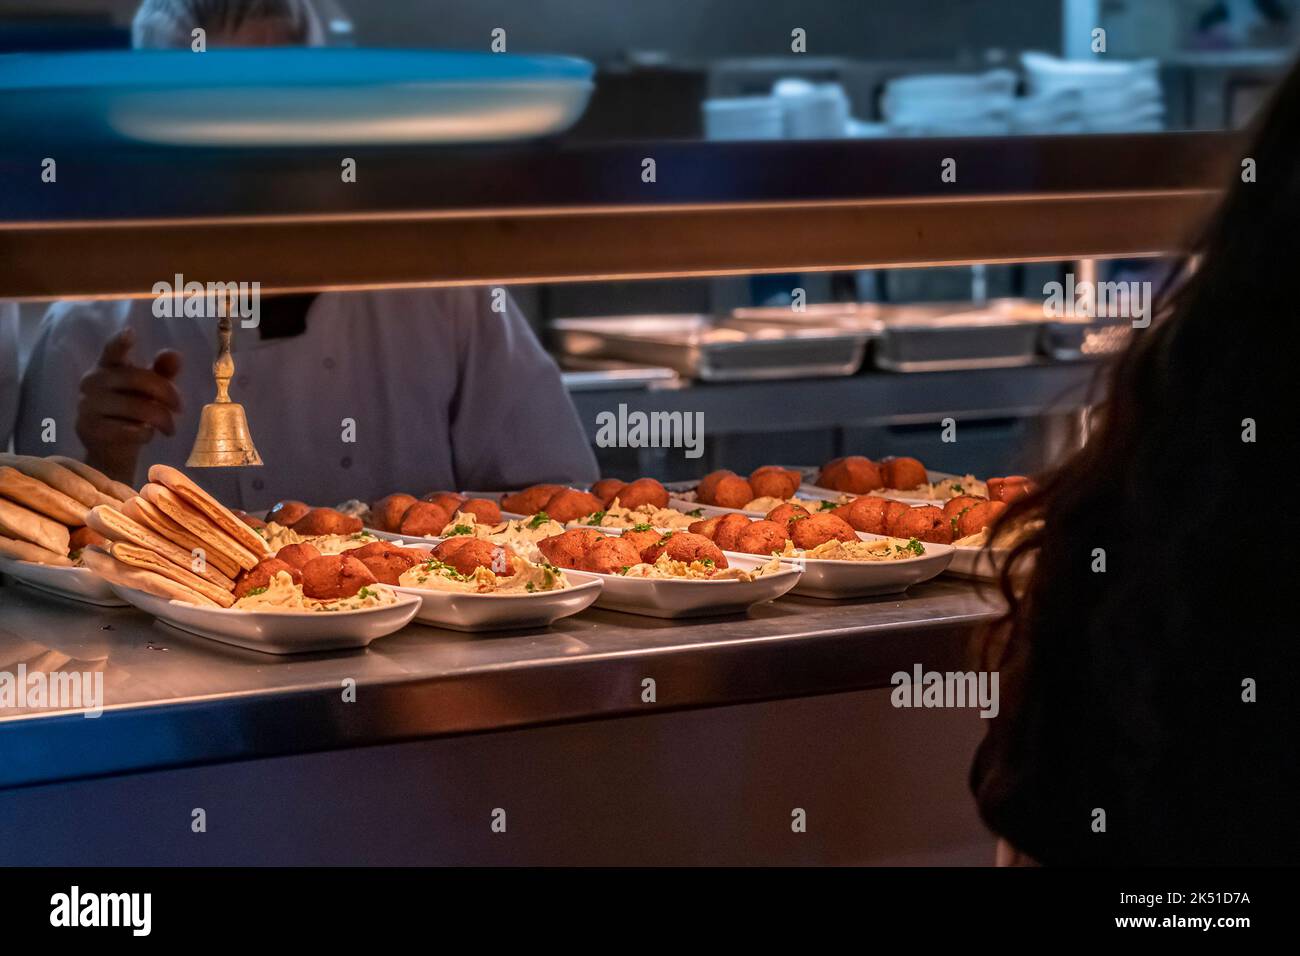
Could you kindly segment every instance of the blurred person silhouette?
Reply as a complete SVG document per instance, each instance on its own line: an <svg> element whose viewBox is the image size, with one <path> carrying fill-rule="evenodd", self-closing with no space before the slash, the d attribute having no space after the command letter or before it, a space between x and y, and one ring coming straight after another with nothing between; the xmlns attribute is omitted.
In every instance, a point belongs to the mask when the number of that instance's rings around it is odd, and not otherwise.
<svg viewBox="0 0 1300 956"><path fill-rule="evenodd" d="M1297 428L1292 361L1298 346L1294 268L1300 251L1300 71L1293 68L1256 124L1254 143L1239 155L1254 158L1259 176L1248 183L1237 166L1223 201L1195 248L1199 265L1185 268L1159 297L1157 322L1134 337L1107 373L1108 389L1084 446L1006 512L999 528L1035 529L1016 547L1001 582L1010 612L984 645L985 665L1000 670L1001 706L973 763L971 782L983 820L1000 838L999 861L1053 864L1294 864L1300 857L1300 643L1296 641L1294 544L1300 537L1300 513L1289 501Z"/></svg>
<svg viewBox="0 0 1300 956"><path fill-rule="evenodd" d="M598 477L595 459L557 369L508 293L476 288L351 292L262 297L257 329L235 328L233 400L244 404L264 467L204 470L199 480L229 505L253 511L286 497L327 505L352 496L369 501L394 491L515 488L536 482L588 482ZM146 466L157 461L183 468L203 404L212 401L217 319L210 317L155 318L151 300L58 302L47 313L24 375L15 444L22 454L71 454L130 484L139 484ZM204 28L208 47L322 44L321 20L308 0L145 0L134 17L133 40L137 47L190 47L192 29ZM45 418L56 423L54 443L42 441ZM342 439L348 421L355 423L351 443Z"/></svg>

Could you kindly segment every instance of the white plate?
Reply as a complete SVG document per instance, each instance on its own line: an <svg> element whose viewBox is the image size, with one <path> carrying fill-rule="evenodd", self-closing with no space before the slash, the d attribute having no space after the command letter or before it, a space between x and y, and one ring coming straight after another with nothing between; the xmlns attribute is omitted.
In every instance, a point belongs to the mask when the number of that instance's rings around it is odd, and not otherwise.
<svg viewBox="0 0 1300 956"><path fill-rule="evenodd" d="M924 555L906 559L874 562L863 562L825 559L781 558L782 562L803 568L803 575L793 590L795 594L823 598L849 598L898 593L915 584L932 579L949 567L957 549L949 545L922 542L926 551ZM858 537L863 541L881 540L884 536L859 532ZM728 559L732 561L732 553L727 551Z"/></svg>
<svg viewBox="0 0 1300 956"><path fill-rule="evenodd" d="M558 590L533 593L516 593L499 595L465 593L402 587L395 588L399 593L416 596L422 603L414 618L423 623L460 631L488 631L548 626L558 619L579 613L598 599L603 583L595 577L566 569L564 573L573 580L573 586Z"/></svg>
<svg viewBox="0 0 1300 956"><path fill-rule="evenodd" d="M990 553L985 553L983 548L973 547L955 547L953 558L947 569L948 573L959 576L988 581L996 581L1009 551L1005 549L997 549Z"/></svg>
<svg viewBox="0 0 1300 956"><path fill-rule="evenodd" d="M413 619L420 607L419 598L399 593L397 603L388 607L330 612L264 612L204 607L168 600L133 588L112 584L113 591L124 600L167 624L200 636L247 649L272 654L289 654L363 647L377 639L398 631Z"/></svg>
<svg viewBox="0 0 1300 956"><path fill-rule="evenodd" d="M792 566L749 582L634 578L585 572L565 572L601 580L603 588L595 603L597 607L660 618L678 618L739 613L758 603L774 600L791 590L797 584L802 571ZM727 560L731 566L749 569L762 565L769 560L750 555L729 555Z"/></svg>
<svg viewBox="0 0 1300 956"><path fill-rule="evenodd" d="M708 518L722 516L728 514L740 514L753 518L763 518L771 511L738 509L719 506L706 505L680 498L670 498L668 506L684 513L700 510L701 514L696 520L703 520ZM827 499L812 495L803 496L802 487L798 496L819 501Z"/></svg>
<svg viewBox="0 0 1300 956"><path fill-rule="evenodd" d="M804 483L799 490L798 495L827 500L835 500L844 494L852 498L870 495L903 502L913 506L933 504L941 507L947 499L909 497L898 493L885 493L885 489L879 489L858 495L827 488L810 483ZM959 476L954 474L927 470L927 479L931 484Z"/></svg>
<svg viewBox="0 0 1300 956"><path fill-rule="evenodd" d="M27 586L37 590L65 598L104 607L118 607L127 606L127 602L115 595L109 583L88 568L82 567L58 566L21 561L0 557L0 571Z"/></svg>

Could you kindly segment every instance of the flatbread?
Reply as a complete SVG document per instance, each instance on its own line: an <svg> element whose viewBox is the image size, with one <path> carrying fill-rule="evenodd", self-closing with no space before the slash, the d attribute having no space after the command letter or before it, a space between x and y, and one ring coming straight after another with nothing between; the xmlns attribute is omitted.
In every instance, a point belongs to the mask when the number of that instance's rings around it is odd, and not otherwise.
<svg viewBox="0 0 1300 956"><path fill-rule="evenodd" d="M198 592L159 574L125 565L100 548L86 548L83 553L83 562L92 570L111 583L143 591L161 598L206 607L220 607L216 603Z"/></svg>
<svg viewBox="0 0 1300 956"><path fill-rule="evenodd" d="M182 568L192 569L193 556L191 552L134 521L121 512L107 506L97 506L87 515L87 525L111 541L118 541L149 549ZM192 572L226 590L234 590L234 580L224 574L209 560L205 560L201 570ZM204 550L210 555L211 548Z"/></svg>
<svg viewBox="0 0 1300 956"><path fill-rule="evenodd" d="M249 526L191 479L179 470L162 464L155 464L149 470L149 479L168 488L183 501L201 513L220 529L249 551L260 557L269 554L269 547L266 541Z"/></svg>
<svg viewBox="0 0 1300 956"><path fill-rule="evenodd" d="M107 549L113 558L125 565L158 574L199 593L222 607L230 607L235 601L232 592L216 586L182 567L176 565L151 550L123 542L111 542Z"/></svg>
<svg viewBox="0 0 1300 956"><path fill-rule="evenodd" d="M239 565L219 552L208 547L207 543L200 540L164 514L155 506L143 498L137 496L123 503L121 510L123 514L164 538L188 550L193 554L195 549L202 549L207 561L232 580L241 572Z"/></svg>
<svg viewBox="0 0 1300 956"><path fill-rule="evenodd" d="M8 465L28 476L39 480L88 507L103 504L117 505L118 500L102 493L91 483L66 467L50 459L24 455L0 455L0 465Z"/></svg>
<svg viewBox="0 0 1300 956"><path fill-rule="evenodd" d="M39 564L65 567L72 566L74 562L69 558L28 542L0 535L0 555L14 560Z"/></svg>
<svg viewBox="0 0 1300 956"><path fill-rule="evenodd" d="M66 525L80 525L84 523L87 506L39 480L30 477L10 466L0 466L0 496L23 505Z"/></svg>
<svg viewBox="0 0 1300 956"><path fill-rule="evenodd" d="M47 459L68 469L89 482L97 489L104 494L121 501L125 501L136 495L135 490L129 486L113 479L88 464L66 456L51 455Z"/></svg>
<svg viewBox="0 0 1300 956"><path fill-rule="evenodd" d="M0 534L21 540L25 540L51 551L66 556L69 551L69 533L67 527L28 508L5 499L0 498Z"/></svg>
<svg viewBox="0 0 1300 956"><path fill-rule="evenodd" d="M209 521L203 514L183 501L166 486L150 482L141 491L141 496L196 537L208 544L208 551L215 550L235 561L242 568L250 570L266 556L265 550L255 553L244 547Z"/></svg>

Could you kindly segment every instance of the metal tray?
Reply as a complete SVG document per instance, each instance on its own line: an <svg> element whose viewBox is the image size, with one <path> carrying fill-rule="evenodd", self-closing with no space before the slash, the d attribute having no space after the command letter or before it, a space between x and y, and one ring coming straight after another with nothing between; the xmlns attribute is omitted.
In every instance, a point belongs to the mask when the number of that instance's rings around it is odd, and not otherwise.
<svg viewBox="0 0 1300 956"><path fill-rule="evenodd" d="M874 364L879 368L899 372L936 371L1024 366L1037 362L1040 337L1045 322L1041 303L1022 300L995 300L985 305L953 304L886 310L881 315L883 331L875 343Z"/></svg>
<svg viewBox="0 0 1300 956"><path fill-rule="evenodd" d="M684 315L646 315L558 320L552 324L561 351L577 358L607 358L671 368L683 375L703 381L737 381L854 375L862 365L869 335L863 331L830 327L794 328L778 325L730 325L706 315L688 314Z"/></svg>
<svg viewBox="0 0 1300 956"><path fill-rule="evenodd" d="M1045 322L1041 332L1040 350L1043 354L1057 361L1079 361L1099 358L1122 350L1128 343L1132 328L1131 320L1124 318L1111 319L1102 318L1083 321L1067 321L1059 320Z"/></svg>

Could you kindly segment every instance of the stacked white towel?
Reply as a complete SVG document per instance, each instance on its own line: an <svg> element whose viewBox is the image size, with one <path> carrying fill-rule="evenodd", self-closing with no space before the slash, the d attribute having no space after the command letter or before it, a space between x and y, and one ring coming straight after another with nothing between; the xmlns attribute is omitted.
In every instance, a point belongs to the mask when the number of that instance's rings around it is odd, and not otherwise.
<svg viewBox="0 0 1300 956"><path fill-rule="evenodd" d="M1042 53L1024 53L1021 58L1026 80L1026 96L1018 101L1012 123L1014 130L1021 132L1133 132L1156 131L1163 129L1165 110L1155 59L1135 61L1064 60Z"/></svg>
<svg viewBox="0 0 1300 956"><path fill-rule="evenodd" d="M1017 83L1017 76L1009 70L999 69L979 74L935 74L901 77L887 82L881 103L882 114L892 136L936 136L999 135L1009 132Z"/></svg>

